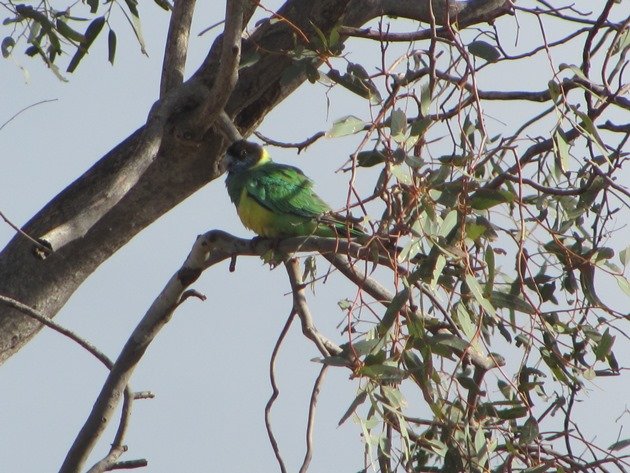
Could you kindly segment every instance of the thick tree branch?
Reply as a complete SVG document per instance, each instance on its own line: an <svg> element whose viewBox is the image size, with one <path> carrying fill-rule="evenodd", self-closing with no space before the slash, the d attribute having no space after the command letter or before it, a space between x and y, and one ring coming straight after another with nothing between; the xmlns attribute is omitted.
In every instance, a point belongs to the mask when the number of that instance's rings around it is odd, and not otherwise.
<svg viewBox="0 0 630 473"><path fill-rule="evenodd" d="M190 31L196 0L175 0L171 14L164 55L160 88L160 98L163 98L169 92L183 83L188 47L188 43Z"/></svg>
<svg viewBox="0 0 630 473"><path fill-rule="evenodd" d="M471 24L491 21L497 17L511 12L513 2L509 0L366 0L354 0L349 9L345 25L352 26L362 25L371 19L381 16L389 16L407 18L431 24L433 17L438 25L443 25L456 23L460 29Z"/></svg>
<svg viewBox="0 0 630 473"><path fill-rule="evenodd" d="M243 29L244 0L226 0L226 18L224 31L222 38L221 53L219 59L219 66L211 87L203 91L204 95L201 105L195 110L183 119L181 126L185 131L186 138L195 141L200 140L215 121L222 113L238 79L238 69L241 53L241 37ZM218 126L225 126L224 121L220 120Z"/></svg>

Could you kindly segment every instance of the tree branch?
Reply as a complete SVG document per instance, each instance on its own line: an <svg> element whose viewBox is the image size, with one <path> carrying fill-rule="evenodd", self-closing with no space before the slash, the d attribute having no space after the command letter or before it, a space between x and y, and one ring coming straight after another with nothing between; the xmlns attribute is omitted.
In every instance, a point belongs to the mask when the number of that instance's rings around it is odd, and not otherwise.
<svg viewBox="0 0 630 473"><path fill-rule="evenodd" d="M324 357L328 357L332 355L339 355L343 350L337 345L320 334L315 327L304 293L304 285L301 279L299 261L295 258L290 258L285 264L291 286L293 297L293 306L301 321L303 334L313 342Z"/></svg>
<svg viewBox="0 0 630 473"><path fill-rule="evenodd" d="M241 37L244 25L243 20L244 11L243 6L244 0L227 0L224 32L221 38L221 53L219 59L219 66L210 88L204 89L202 102L199 107L182 120L179 125L187 139L199 142L215 121L221 115L238 79L238 68L241 52ZM222 119L218 122L218 126L222 127L226 125L225 121Z"/></svg>
<svg viewBox="0 0 630 473"><path fill-rule="evenodd" d="M273 433L271 425L271 410L279 394L279 389L276 382L275 375L275 362L281 345L297 313L293 308L277 340L273 350L269 365L269 377L272 388L272 393L265 407L265 424L267 433L278 464L282 473L286 473L286 467L282 458L277 441Z"/></svg>
<svg viewBox="0 0 630 473"><path fill-rule="evenodd" d="M188 43L190 31L196 0L174 0L166 42L166 46L164 55L160 88L160 98L165 97L168 92L181 85L183 81L185 70L188 47Z"/></svg>
<svg viewBox="0 0 630 473"><path fill-rule="evenodd" d="M111 369L110 373L88 417L70 449L59 472L64 473L79 472L96 442L105 429L133 372L149 345L168 321L184 296L186 288L192 284L201 274L203 270L236 254L253 255L262 255L274 248L284 251L309 248L309 239L301 238L288 239L276 246L271 240L242 240L220 231L212 231L198 237L190 253L177 273L173 275L134 330ZM300 316L305 334L314 341L323 354L338 354L342 349L322 336L315 329L303 296L303 289L294 263L288 263L287 267L294 293L294 301L295 309ZM118 456L122 436L119 429L112 451L103 461L102 465L114 463ZM315 239L323 241L313 241L314 247L328 247L330 252L340 245L333 239ZM128 401L122 415L124 419L128 419L132 396L125 396ZM356 249L357 245L347 246ZM127 425L122 420L120 425Z"/></svg>
<svg viewBox="0 0 630 473"><path fill-rule="evenodd" d="M312 457L313 447L313 436L315 413L318 399L321 388L328 366L324 364L321 369L319 374L314 384L309 405L309 409L306 436L306 442L307 448L303 462L301 467L298 473L306 473Z"/></svg>
<svg viewBox="0 0 630 473"><path fill-rule="evenodd" d="M91 412L69 451L59 472L66 473L79 471L96 442L106 427L113 412L116 407L122 391L127 384L135 368L149 345L162 328L170 319L175 309L178 305L186 287L197 279L189 277L192 273L199 275L207 252L205 241L199 237L183 266L169 281L132 333L113 366L107 379L95 403Z"/></svg>
<svg viewBox="0 0 630 473"><path fill-rule="evenodd" d="M439 25L443 25L457 23L459 29L472 24L486 22L490 22L499 16L511 13L513 6L511 0L371 0L367 1L355 0L349 8L345 24L351 26L361 25L374 18L381 16L390 16L411 19L431 24L433 19Z"/></svg>

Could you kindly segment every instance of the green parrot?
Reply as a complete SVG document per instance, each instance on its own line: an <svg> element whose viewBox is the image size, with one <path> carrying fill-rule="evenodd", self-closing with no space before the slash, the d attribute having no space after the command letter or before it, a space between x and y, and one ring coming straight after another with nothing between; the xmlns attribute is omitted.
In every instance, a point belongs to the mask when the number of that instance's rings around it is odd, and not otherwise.
<svg viewBox="0 0 630 473"><path fill-rule="evenodd" d="M355 220L333 213L329 205L320 198L313 190L313 183L299 168L273 162L268 152L260 145L240 139L229 146L224 163L228 171L226 185L231 201L235 204L239 217L244 225L262 237L278 238L313 235L327 237L367 237L365 233Z"/></svg>

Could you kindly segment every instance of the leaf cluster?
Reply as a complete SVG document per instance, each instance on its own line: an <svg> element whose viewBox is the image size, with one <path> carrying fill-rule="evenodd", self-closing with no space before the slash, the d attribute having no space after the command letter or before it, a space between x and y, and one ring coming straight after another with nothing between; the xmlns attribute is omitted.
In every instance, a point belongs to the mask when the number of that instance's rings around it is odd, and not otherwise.
<svg viewBox="0 0 630 473"><path fill-rule="evenodd" d="M73 73L103 31L107 30L107 60L114 65L117 47L117 37L111 21L113 11L121 12L131 27L143 53L146 54L137 0L108 0L102 4L96 0L86 0L84 2L62 7L45 2L40 2L34 5L2 2L3 8L11 14L1 21L5 31L1 44L1 51L4 58L12 56L16 47L25 44L24 55L41 59L60 80L66 80L59 68L60 58L69 58L65 67L66 72ZM164 0L157 0L154 2L167 11L171 8L169 3Z"/></svg>

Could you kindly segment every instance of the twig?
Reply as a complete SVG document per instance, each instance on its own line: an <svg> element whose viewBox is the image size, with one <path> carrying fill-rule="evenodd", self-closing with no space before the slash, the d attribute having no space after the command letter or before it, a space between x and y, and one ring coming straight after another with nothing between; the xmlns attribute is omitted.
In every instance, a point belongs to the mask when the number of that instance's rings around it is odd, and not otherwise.
<svg viewBox="0 0 630 473"><path fill-rule="evenodd" d="M200 32L199 32L197 36L200 37L211 30L225 23L225 20L221 20L217 22L216 22L205 28Z"/></svg>
<svg viewBox="0 0 630 473"><path fill-rule="evenodd" d="M108 368L111 369L114 363L104 353L99 350L92 344L72 331L58 324L40 312L16 300L6 296L0 295L0 302L1 302L15 309L45 325L55 331L69 338L84 348Z"/></svg>
<svg viewBox="0 0 630 473"><path fill-rule="evenodd" d="M312 457L313 447L313 435L315 412L319 394L328 366L329 365L324 364L321 369L319 374L314 384L310 400L306 436L306 442L307 448L303 462L301 467L298 473L306 473Z"/></svg>
<svg viewBox="0 0 630 473"><path fill-rule="evenodd" d="M297 313L293 308L277 340L273 350L269 365L269 376L272 389L272 393L265 407L265 424L268 436L281 471L282 473L286 473L286 468L278 447L277 441L273 433L271 423L271 409L276 400L279 395L279 391L275 377L275 362L281 345L289 329L297 314Z"/></svg>
<svg viewBox="0 0 630 473"><path fill-rule="evenodd" d="M27 106L20 110L3 123L0 127L0 131L6 127L7 125L21 114L26 111L32 108L41 104L53 102L57 101L59 99L47 99L32 104Z"/></svg>
<svg viewBox="0 0 630 473"><path fill-rule="evenodd" d="M320 131L316 133L302 142L290 143L285 143L280 141L274 140L265 136L257 131L253 133L260 139L267 144L278 147L283 148L296 148L299 153L318 140L326 135L325 131Z"/></svg>
<svg viewBox="0 0 630 473"><path fill-rule="evenodd" d="M40 252L41 250L44 255L50 252L50 248L39 241L35 239L25 232L20 228L9 220L1 210L0 212L0 217L10 226L18 233L25 237L33 243Z"/></svg>

